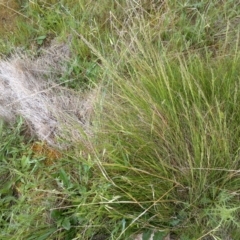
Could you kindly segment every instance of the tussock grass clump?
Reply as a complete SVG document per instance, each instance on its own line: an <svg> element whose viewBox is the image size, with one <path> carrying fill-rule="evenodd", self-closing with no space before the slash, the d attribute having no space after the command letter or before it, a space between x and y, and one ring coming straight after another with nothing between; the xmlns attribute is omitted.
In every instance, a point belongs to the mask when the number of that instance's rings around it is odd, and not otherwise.
<svg viewBox="0 0 240 240"><path fill-rule="evenodd" d="M98 157L98 165L102 175L110 185L106 194L106 201L114 219L118 219L122 228L114 236L118 239L123 239L129 235L129 231L138 230L139 226L143 228L158 230L183 239L226 239L231 236L234 240L239 234L239 197L238 190L240 182L238 173L239 165L239 128L238 124L239 114L239 83L238 68L240 61L239 54L235 47L238 43L232 48L229 55L219 55L213 58L210 48L202 52L169 53L163 49L161 44L157 45L151 41L151 32L144 31L140 32L132 28L124 36L120 35L116 46L117 56L105 57L95 49L93 49L102 59L108 81L109 86L103 106L106 112L102 114L98 147L101 153ZM133 23L148 29L141 15Z"/></svg>
<svg viewBox="0 0 240 240"><path fill-rule="evenodd" d="M103 142L100 146L104 149L98 163L103 175L112 187L108 191L108 199L111 212L127 222L122 234L132 227L143 226L177 234L186 239L224 239L228 236L238 236L239 232L239 158L239 137L240 129L238 124L239 114L239 85L238 66L240 62L239 55L234 56L235 62L228 58L216 59L215 63L211 63L197 55L170 61L163 56L151 60L155 62L155 67L145 58L135 60L134 55L128 61L128 78L115 72L117 80L114 84L115 92L105 101L108 111L101 123L104 132L99 136Z"/></svg>
<svg viewBox="0 0 240 240"><path fill-rule="evenodd" d="M238 192L239 184L239 127L236 119L239 119L239 79L237 67L239 63L239 56L234 63L228 58L217 60L217 64L210 65L207 60L197 56L193 56L188 59L167 60L164 55L154 60L155 66L151 66L147 59L139 59L130 63L137 70L128 72L128 78L120 76L115 83L117 89L111 97L110 103L106 103L110 110L102 123L104 127L104 133L101 139L105 140L103 144L103 158L99 159L100 170L112 186L108 199L113 212L127 221L130 227L139 225L177 233L189 239L199 239L210 236L225 239L226 234L238 234L239 224L239 196Z"/></svg>

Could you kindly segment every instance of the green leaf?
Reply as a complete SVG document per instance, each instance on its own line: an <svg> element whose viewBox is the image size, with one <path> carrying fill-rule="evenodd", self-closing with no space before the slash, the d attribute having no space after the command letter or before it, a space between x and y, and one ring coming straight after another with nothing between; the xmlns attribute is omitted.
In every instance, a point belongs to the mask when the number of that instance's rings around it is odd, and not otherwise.
<svg viewBox="0 0 240 240"><path fill-rule="evenodd" d="M21 166L23 169L28 170L30 166L30 160L28 156L22 156L21 161Z"/></svg>
<svg viewBox="0 0 240 240"><path fill-rule="evenodd" d="M71 224L68 218L64 218L62 222L62 226L65 230L69 230L71 228Z"/></svg>
<svg viewBox="0 0 240 240"><path fill-rule="evenodd" d="M51 228L46 230L48 231L45 233L37 232L42 235L40 236L39 237L34 234L33 236L30 236L26 239L31 240L44 240L49 239L49 237L52 233L56 231L56 228Z"/></svg>
<svg viewBox="0 0 240 240"><path fill-rule="evenodd" d="M60 211L56 209L54 210L52 210L51 214L51 218L56 221L60 219L62 216L61 211Z"/></svg>
<svg viewBox="0 0 240 240"><path fill-rule="evenodd" d="M43 35L36 38L38 44L41 45L46 38L46 37L47 36Z"/></svg>
<svg viewBox="0 0 240 240"><path fill-rule="evenodd" d="M71 186L71 184L68 177L67 173L61 168L59 172L59 178L63 183L64 187L68 187L67 188Z"/></svg>
<svg viewBox="0 0 240 240"><path fill-rule="evenodd" d="M122 232L124 232L126 227L126 220L124 219L122 219Z"/></svg>
<svg viewBox="0 0 240 240"><path fill-rule="evenodd" d="M167 233L166 232L162 232L158 231L160 232L155 232L153 238L153 240L164 240L165 236L166 238Z"/></svg>
<svg viewBox="0 0 240 240"><path fill-rule="evenodd" d="M2 186L1 186L0 190L0 194L11 194L12 193L12 189L13 183L11 182L7 182L7 183Z"/></svg>
<svg viewBox="0 0 240 240"><path fill-rule="evenodd" d="M181 221L180 219L174 219L169 222L171 226L173 226L174 227L178 225Z"/></svg>
<svg viewBox="0 0 240 240"><path fill-rule="evenodd" d="M152 231L150 230L146 230L148 231L143 232L142 239L145 240L150 240L151 234L152 236Z"/></svg>

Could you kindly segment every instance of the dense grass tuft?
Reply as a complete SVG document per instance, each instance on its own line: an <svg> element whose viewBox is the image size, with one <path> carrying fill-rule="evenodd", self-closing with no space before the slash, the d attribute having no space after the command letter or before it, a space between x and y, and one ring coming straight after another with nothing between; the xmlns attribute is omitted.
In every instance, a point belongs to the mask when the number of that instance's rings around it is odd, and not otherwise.
<svg viewBox="0 0 240 240"><path fill-rule="evenodd" d="M129 226L135 227L140 225L172 231L176 233L182 233L190 239L213 235L223 237L223 233L232 233L233 229L238 230L239 200L238 190L239 184L238 168L239 143L238 108L239 96L238 92L239 84L238 69L239 57L230 65L229 59L216 59L215 64L210 64L208 60L196 55L188 58L177 58L170 61L163 56L153 60L156 64L156 68L152 67L148 61L143 58L136 63L130 57L128 69L136 70L127 72L128 78L123 75L118 74L117 87L117 97L115 90L106 101L107 111L102 121L103 132L100 136L102 142L101 146L104 158L100 157L98 163L103 174L112 186L110 199L119 196L111 205L115 211L123 213L124 217L130 221ZM227 75L225 69L228 65Z"/></svg>

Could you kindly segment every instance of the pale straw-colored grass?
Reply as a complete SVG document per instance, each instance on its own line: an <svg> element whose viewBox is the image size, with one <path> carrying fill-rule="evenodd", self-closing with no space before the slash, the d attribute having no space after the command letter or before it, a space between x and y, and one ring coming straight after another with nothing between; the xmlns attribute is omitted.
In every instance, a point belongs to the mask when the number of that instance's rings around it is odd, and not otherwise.
<svg viewBox="0 0 240 240"><path fill-rule="evenodd" d="M74 142L83 140L83 135L91 135L90 118L97 93L96 90L87 93L77 92L62 86L58 82L58 76L67 70L64 63L68 60L70 53L68 46L64 44L62 45L53 45L49 48L37 59L30 59L22 54L16 54L8 59L0 61L0 115L6 122L13 123L17 116L21 116L26 122L32 135L36 135L41 140L45 141L50 145L61 147L65 147Z"/></svg>

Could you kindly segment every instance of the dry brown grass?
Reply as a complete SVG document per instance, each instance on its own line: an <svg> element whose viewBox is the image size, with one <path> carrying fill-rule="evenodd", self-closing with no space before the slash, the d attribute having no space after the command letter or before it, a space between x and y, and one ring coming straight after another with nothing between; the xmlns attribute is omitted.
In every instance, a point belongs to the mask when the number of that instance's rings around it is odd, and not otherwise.
<svg viewBox="0 0 240 240"><path fill-rule="evenodd" d="M26 122L31 133L35 135L41 140L45 141L52 146L65 147L74 142L83 140L85 135L91 135L90 119L93 109L94 102L96 97L96 91L87 93L77 92L57 84L57 77L66 70L63 62L68 60L70 52L68 46L64 44L58 45L53 42L50 48L46 49L44 53L37 59L31 59L21 54L17 54L8 59L0 61L0 116L6 121L11 123L15 121L17 116L21 116Z"/></svg>

